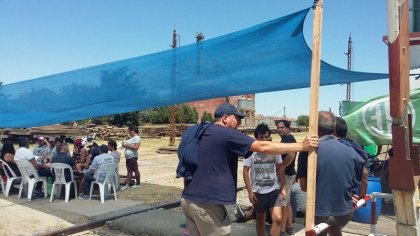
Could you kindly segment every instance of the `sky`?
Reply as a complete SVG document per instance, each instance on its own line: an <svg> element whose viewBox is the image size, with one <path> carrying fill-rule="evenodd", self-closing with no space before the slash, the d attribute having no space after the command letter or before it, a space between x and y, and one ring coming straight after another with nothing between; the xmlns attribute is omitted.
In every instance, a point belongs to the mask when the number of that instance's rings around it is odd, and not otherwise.
<svg viewBox="0 0 420 236"><path fill-rule="evenodd" d="M42 0L0 0L0 81L7 84L72 70L153 53L169 49L172 42L172 32L175 26L181 45L194 44L197 31L203 33L206 40L296 12L309 7L313 4L313 0L217 0L207 1L185 0L127 0L123 1L111 0L76 0L70 1ZM381 38L387 34L387 0L368 0L336 1L326 0L323 8L322 59L328 63L341 68L347 68L347 43L350 33L353 41L353 70L367 72L377 72L388 73L388 51ZM287 117L296 117L309 114L309 89L297 89L293 90L256 94L256 113L268 116L282 116L284 112ZM346 85L335 85L320 87L319 110L331 110L338 115L339 102L346 98ZM357 101L389 93L388 80L353 83L352 100ZM308 45L312 48L312 27L313 11L310 12L305 22L304 32Z"/></svg>

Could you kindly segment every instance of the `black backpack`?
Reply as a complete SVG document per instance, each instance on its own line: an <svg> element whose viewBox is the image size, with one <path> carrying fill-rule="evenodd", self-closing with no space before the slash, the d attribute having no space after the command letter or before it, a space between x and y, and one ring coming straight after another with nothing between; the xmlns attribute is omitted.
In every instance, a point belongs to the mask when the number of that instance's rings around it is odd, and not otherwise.
<svg viewBox="0 0 420 236"><path fill-rule="evenodd" d="M198 150L201 139L205 131L211 124L210 122L204 122L193 126L187 129L186 133L183 136L179 145L177 155L178 153L179 162L176 171L176 178L184 177L184 181L190 181L194 173L198 166L199 162Z"/></svg>

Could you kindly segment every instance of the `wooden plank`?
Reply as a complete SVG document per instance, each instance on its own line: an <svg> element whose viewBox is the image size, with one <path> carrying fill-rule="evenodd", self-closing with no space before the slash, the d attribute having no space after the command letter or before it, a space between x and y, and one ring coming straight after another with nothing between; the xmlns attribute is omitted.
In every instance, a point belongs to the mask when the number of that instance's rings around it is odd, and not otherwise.
<svg viewBox="0 0 420 236"><path fill-rule="evenodd" d="M322 20L323 0L320 0L315 3L314 11L313 30L312 61L311 66L311 77L310 98L309 129L309 133L312 134L317 133L318 129L318 115L319 95L320 73L320 67L322 32ZM315 209L316 179L317 157L316 152L313 150L308 153L307 193L306 208L306 216L305 227L306 231L310 230L314 225Z"/></svg>
<svg viewBox="0 0 420 236"><path fill-rule="evenodd" d="M392 117L398 117L403 114L409 101L409 36L408 21L409 23L408 12L408 4L407 0L404 0L400 2L395 0L389 0L389 30L390 30L388 38L389 43L388 47L389 59L389 72L390 76L389 80L390 92L390 113ZM398 7L399 3L400 7Z"/></svg>

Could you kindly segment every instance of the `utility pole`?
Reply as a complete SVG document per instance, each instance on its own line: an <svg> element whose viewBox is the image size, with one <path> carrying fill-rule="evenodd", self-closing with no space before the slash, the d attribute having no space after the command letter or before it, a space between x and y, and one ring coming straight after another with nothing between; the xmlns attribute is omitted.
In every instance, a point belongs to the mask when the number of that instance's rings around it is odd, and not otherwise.
<svg viewBox="0 0 420 236"><path fill-rule="evenodd" d="M170 107L170 133L169 146L175 146L175 115L176 105L174 105ZM173 33L172 43L171 47L174 49L177 47L178 37L177 33L176 35L176 31L174 28ZM175 75L172 79L176 79ZM175 73L175 71L172 72ZM175 63L174 61L173 63Z"/></svg>
<svg viewBox="0 0 420 236"><path fill-rule="evenodd" d="M352 69L352 46L353 43L351 39L351 32L348 41L348 50L345 54L347 55L347 68L350 72ZM351 101L351 83L347 83L346 86L346 101Z"/></svg>

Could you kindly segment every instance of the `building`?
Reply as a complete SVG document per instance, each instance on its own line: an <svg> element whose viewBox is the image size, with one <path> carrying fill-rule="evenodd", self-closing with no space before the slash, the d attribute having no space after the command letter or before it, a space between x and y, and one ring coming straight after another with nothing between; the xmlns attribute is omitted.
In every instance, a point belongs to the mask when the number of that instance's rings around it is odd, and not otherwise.
<svg viewBox="0 0 420 236"><path fill-rule="evenodd" d="M242 112L247 115L242 125L245 126L255 126L255 94L245 94L247 95L235 96L225 97L203 100L199 101L189 102L188 104L196 108L199 118L200 122L204 112L206 111L213 115L215 110L217 106L223 103L230 103L234 105Z"/></svg>

